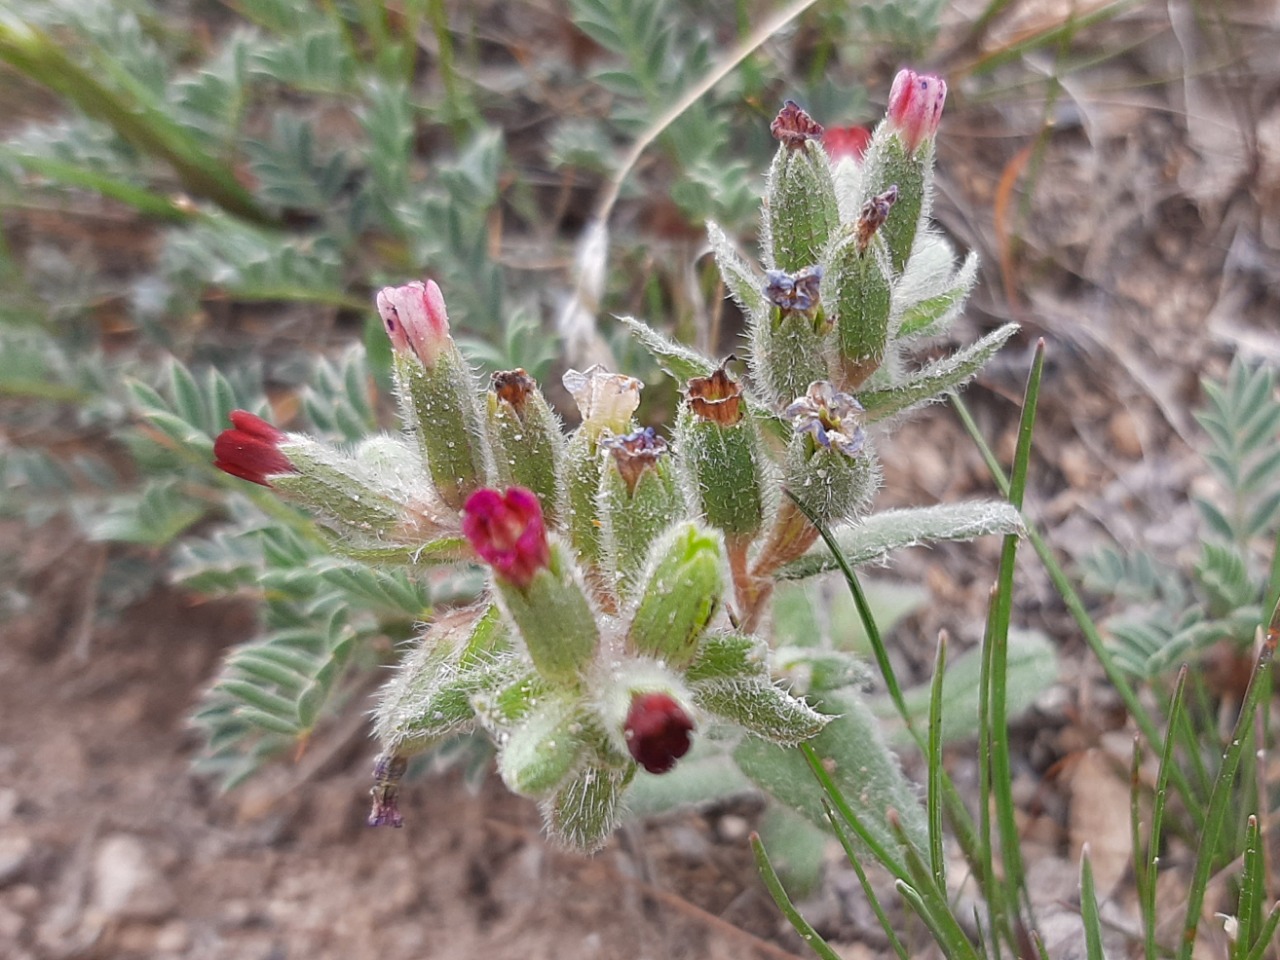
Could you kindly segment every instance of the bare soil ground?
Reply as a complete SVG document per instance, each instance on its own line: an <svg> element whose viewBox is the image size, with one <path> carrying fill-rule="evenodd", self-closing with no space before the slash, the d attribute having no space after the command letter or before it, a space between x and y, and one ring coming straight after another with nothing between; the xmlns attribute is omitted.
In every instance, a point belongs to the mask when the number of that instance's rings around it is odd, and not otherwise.
<svg viewBox="0 0 1280 960"><path fill-rule="evenodd" d="M160 590L109 622L96 620L90 598L100 554L56 523L33 532L9 523L0 528L0 553L17 559L29 604L0 634L0 955L14 959L83 957L296 958L721 958L804 954L757 881L744 837L759 810L751 804L685 813L623 831L594 859L558 853L540 838L536 809L490 781L475 795L453 773L407 786L404 831L364 829L370 746L354 723L230 798L218 796L187 772L195 745L183 721L225 648L247 634L253 611ZM1265 3L1235 7L1241 41L1225 70L1189 73L1190 29L1176 5L1143 6L1114 28L1147 39L1128 56L1066 77L1043 156L1021 155L1043 127L1043 93L947 108L938 214L963 247L980 249L988 266L962 338L1008 316L1024 322L1028 334L969 391L983 429L1008 454L1029 347L1038 335L1051 345L1033 473L1033 510L1069 560L1111 537L1179 555L1197 536L1185 492L1202 481L1190 452L1200 376L1221 373L1234 351L1280 363L1280 71L1275 14ZM1063 679L1019 725L1016 793L1024 804L1033 891L1064 918L1055 958L1076 955L1070 909L1079 843L1090 839L1113 919L1123 929L1127 914L1127 722L1030 555L1020 571L1018 618L1047 631L1059 649ZM936 632L945 626L962 646L977 640L996 553L989 543L913 553L893 573L931 588L931 604L898 632L899 656L916 677L926 674ZM907 427L887 449L885 506L922 503L990 493L984 466L948 412L939 408ZM881 955L873 923L834 856L827 884L808 910L851 958ZM1059 15L1047 1L1031 5L990 43L1012 41L1026 23ZM1030 171L1036 171L1031 207L1017 214ZM950 759L961 783L968 758L959 750Z"/></svg>

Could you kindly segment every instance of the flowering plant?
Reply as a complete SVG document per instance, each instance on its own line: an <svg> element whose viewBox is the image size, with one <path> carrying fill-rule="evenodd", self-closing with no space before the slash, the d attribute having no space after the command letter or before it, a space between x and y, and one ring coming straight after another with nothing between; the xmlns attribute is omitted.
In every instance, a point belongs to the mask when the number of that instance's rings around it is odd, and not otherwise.
<svg viewBox="0 0 1280 960"><path fill-rule="evenodd" d="M778 142L763 208L763 271L747 263L715 224L708 228L717 263L746 320L750 339L749 381L635 320L626 321L637 338L683 386L685 400L667 437L635 422L641 382L597 367L564 375L582 421L569 435L524 370L501 371L482 392L451 337L444 296L434 282L413 282L379 292L376 304L391 343L405 436L373 438L348 454L238 411L214 448L219 468L306 505L333 531L333 549L401 567L480 562L490 569L488 588L478 603L437 612L382 693L374 727L382 749L376 764L372 824L401 825L395 795L408 758L466 730L482 729L495 743L501 777L512 790L540 801L551 836L579 850L598 848L618 822L634 779L708 766L728 769L820 819L786 748L812 739L891 844L890 809L910 839L924 834L920 807L859 696L857 668L842 651L812 647L789 659L785 676L769 642L770 603L776 584L833 569L838 559L818 538L822 527L852 562L879 559L896 546L1017 530L1016 511L995 502L869 513L880 475L874 446L890 420L964 383L1014 333L1012 324L945 358L915 369L906 357L912 342L941 333L961 309L977 273L973 255L955 270L950 249L928 223L934 145L946 89L941 80L904 70L894 85L887 117L859 150L842 137L834 160L823 147L824 128L789 101L770 127Z"/></svg>

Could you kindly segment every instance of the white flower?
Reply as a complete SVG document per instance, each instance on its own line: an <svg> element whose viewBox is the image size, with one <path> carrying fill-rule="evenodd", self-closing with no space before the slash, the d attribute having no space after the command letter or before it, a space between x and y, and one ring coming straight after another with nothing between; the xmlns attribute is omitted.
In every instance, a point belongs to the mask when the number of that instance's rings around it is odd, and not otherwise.
<svg viewBox="0 0 1280 960"><path fill-rule="evenodd" d="M639 379L607 371L599 365L594 365L585 371L569 370L562 376L562 383L574 398L583 420L582 426L588 437L596 440L605 429L617 435L629 432L631 418L638 406L642 385Z"/></svg>

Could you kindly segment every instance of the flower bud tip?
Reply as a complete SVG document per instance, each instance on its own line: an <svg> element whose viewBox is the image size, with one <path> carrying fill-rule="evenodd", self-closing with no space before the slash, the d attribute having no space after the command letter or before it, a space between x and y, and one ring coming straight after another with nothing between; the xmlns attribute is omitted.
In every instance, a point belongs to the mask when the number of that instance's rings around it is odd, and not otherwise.
<svg viewBox="0 0 1280 960"><path fill-rule="evenodd" d="M896 75L890 94L887 114L889 123L900 136L908 154L914 154L920 143L935 136L941 118L947 93L947 84L935 75L919 74L909 69L903 69Z"/></svg>
<svg viewBox="0 0 1280 960"><path fill-rule="evenodd" d="M475 491L465 503L462 524L463 532L480 558L492 566L496 575L522 589L528 587L536 573L550 564L550 550L540 504L535 494L523 487L512 486L503 494L488 488Z"/></svg>
<svg viewBox="0 0 1280 960"><path fill-rule="evenodd" d="M413 353L425 366L432 367L449 338L449 324L444 299L439 287L433 280L414 281L402 286L384 288L377 294L376 305L394 349L400 353Z"/></svg>
<svg viewBox="0 0 1280 960"><path fill-rule="evenodd" d="M287 435L258 416L243 410L235 410L228 415L233 428L221 432L214 442L214 466L226 473L265 486L271 486L267 478L271 476L297 472L290 460L278 447Z"/></svg>
<svg viewBox="0 0 1280 960"><path fill-rule="evenodd" d="M693 722L677 701L666 692L633 693L624 729L628 749L634 759L650 773L661 774L673 768L677 760L685 755L690 747Z"/></svg>

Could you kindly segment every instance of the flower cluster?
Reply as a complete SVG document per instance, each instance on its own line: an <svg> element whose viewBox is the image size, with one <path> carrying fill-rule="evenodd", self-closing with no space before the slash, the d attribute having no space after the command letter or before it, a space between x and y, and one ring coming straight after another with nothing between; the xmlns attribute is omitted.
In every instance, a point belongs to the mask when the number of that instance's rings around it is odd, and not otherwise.
<svg viewBox="0 0 1280 960"><path fill-rule="evenodd" d="M638 338L683 384L683 399L670 432L636 422L642 382L596 367L563 375L581 421L569 434L526 370L500 371L483 390L452 337L443 292L431 280L384 288L375 301L390 342L405 437L379 437L344 452L237 410L214 448L216 467L304 504L335 532L334 548L408 567L467 562L488 568L487 589L475 604L440 608L383 692L375 720L381 751L375 767L371 824L401 826L398 796L408 757L476 729L492 738L501 776L513 791L540 801L550 835L585 851L601 845L622 815L627 788L641 778L751 745L794 745L846 720L836 689L851 673L825 660L807 674L812 703L781 679L764 629L775 582L829 566L813 523L856 532L879 481L872 426L964 382L1013 331L1010 327L923 370L909 371L903 353L912 340L944 330L974 283L975 262L953 271L949 250L927 225L933 143L947 90L941 80L904 71L893 86L887 116L874 132L824 127L789 100L770 127L778 144L764 206L762 268L746 263L714 224L709 230L718 265L750 328L749 382L717 363L636 324ZM743 760L743 769L764 784L780 782Z"/></svg>

